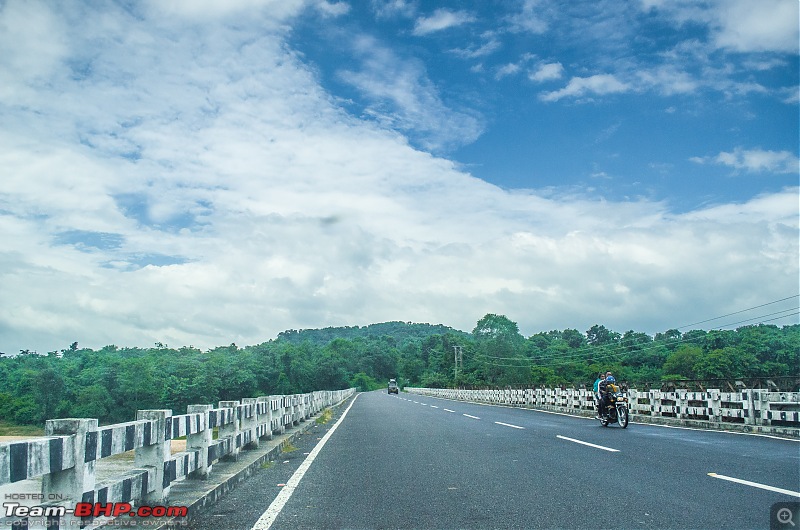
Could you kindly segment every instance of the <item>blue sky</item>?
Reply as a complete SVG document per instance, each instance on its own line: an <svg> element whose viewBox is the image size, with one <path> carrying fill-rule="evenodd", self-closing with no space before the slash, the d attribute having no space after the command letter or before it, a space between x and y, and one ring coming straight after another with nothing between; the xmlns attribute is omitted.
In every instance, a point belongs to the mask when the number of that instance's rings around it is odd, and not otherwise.
<svg viewBox="0 0 800 530"><path fill-rule="evenodd" d="M441 2L377 1L343 4L335 19L307 18L293 30L289 41L318 73L322 86L347 102L345 108L357 115L395 124L415 146L443 154L477 177L507 189L575 186L583 191L590 189L607 198L668 200L673 209L690 209L710 202L746 200L755 194L797 184L798 115L797 6L795 2L578 2ZM749 34L753 17L763 20L763 32ZM397 94L397 80L402 78L407 90Z"/></svg>
<svg viewBox="0 0 800 530"><path fill-rule="evenodd" d="M791 0L576 2L535 0L462 2L263 0L85 3L22 2L0 2L0 229L5 236L0 258L0 352L57 350L77 341L83 346L171 344L203 347L259 343L286 329L366 324L390 320L441 323L469 331L485 313L506 314L527 334L570 327L584 331L597 322L621 332L631 329L652 333L796 295L798 289L798 2ZM773 323L797 323L796 314Z"/></svg>

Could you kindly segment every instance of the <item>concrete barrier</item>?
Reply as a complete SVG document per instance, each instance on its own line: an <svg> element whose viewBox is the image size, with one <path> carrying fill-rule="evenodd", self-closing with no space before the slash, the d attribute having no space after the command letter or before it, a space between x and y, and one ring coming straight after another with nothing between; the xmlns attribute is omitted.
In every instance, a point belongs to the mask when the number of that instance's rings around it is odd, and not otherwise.
<svg viewBox="0 0 800 530"><path fill-rule="evenodd" d="M211 405L189 405L187 414L173 416L171 410L139 410L135 421L99 427L96 419L59 419L46 421L46 437L0 444L0 487L20 483L19 491L31 489L20 487L22 483L41 477L41 494L6 495L3 504L17 502L21 505L43 507L27 517L6 517L29 529L74 529L95 526L109 517L77 517L63 511L74 508L78 502L102 504L129 503L133 506L167 506L171 483L187 479L205 479L212 471L213 464L223 459L237 459L240 450L257 447L259 439L267 439L354 395L356 388L336 391L323 391L287 396L268 396L238 401L221 401L216 409ZM98 483L96 472L97 461L130 451L134 453L133 461L117 470L115 476ZM170 440L186 436L186 451L174 454L170 450Z"/></svg>
<svg viewBox="0 0 800 530"><path fill-rule="evenodd" d="M755 389L747 389L736 392L723 392L714 388L700 393L680 389L669 392L655 390L641 391L628 389L630 418L632 422L664 424L770 434L800 438L800 392L773 392ZM551 389L547 388L509 389L440 389L405 387L406 392L454 400L522 407L593 417L595 413L593 392L586 389Z"/></svg>

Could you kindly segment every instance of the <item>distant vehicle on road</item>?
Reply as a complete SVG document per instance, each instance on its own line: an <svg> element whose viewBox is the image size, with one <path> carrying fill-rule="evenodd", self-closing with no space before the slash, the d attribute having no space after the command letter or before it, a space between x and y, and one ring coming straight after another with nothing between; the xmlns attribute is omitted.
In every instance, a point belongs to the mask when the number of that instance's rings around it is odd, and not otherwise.
<svg viewBox="0 0 800 530"><path fill-rule="evenodd" d="M395 393L393 394L397 394L399 393L399 389L397 384L396 379L390 379L388 385L388 393L390 394Z"/></svg>

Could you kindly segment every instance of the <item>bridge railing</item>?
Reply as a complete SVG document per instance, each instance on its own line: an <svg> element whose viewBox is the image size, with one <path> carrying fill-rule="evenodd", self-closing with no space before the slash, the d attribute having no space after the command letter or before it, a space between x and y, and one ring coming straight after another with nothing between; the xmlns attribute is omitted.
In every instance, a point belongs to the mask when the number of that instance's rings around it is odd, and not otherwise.
<svg viewBox="0 0 800 530"><path fill-rule="evenodd" d="M735 392L724 392L714 388L699 393L681 389L667 392L656 390L639 391L635 389L628 389L630 417L632 421L684 425L756 432L772 433L800 437L800 392L775 392L757 389L745 389ZM590 416L595 414L593 391L585 389L536 388L518 389L440 389L406 387L405 391L418 394L449 399L534 408Z"/></svg>
<svg viewBox="0 0 800 530"><path fill-rule="evenodd" d="M260 440L267 440L308 419L325 408L343 401L356 392L352 389L314 392L306 394L267 396L236 401L221 401L216 408L212 405L188 405L187 414L173 415L171 410L139 410L135 421L99 427L97 419L71 418L46 421L46 437L0 444L0 487L41 477L41 494L5 494L6 503L18 499L35 499L34 505L44 507L41 513L30 513L26 523L28 528L82 528L93 526L94 517L63 516L62 508L73 508L79 502L110 506L114 503L129 503L134 506L163 506L167 502L171 483L189 478L205 479L212 471L213 464L223 459L236 459L242 449L257 448ZM96 466L99 461L129 451L134 453L133 461L102 482L97 480ZM172 455L171 440L186 436L186 450Z"/></svg>

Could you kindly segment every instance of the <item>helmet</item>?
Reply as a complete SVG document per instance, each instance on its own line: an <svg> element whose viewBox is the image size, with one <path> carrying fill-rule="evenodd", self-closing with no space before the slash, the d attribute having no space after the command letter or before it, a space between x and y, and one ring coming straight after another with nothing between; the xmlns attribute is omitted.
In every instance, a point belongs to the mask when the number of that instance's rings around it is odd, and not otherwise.
<svg viewBox="0 0 800 530"><path fill-rule="evenodd" d="M606 381L610 383L616 382L616 380L613 375L611 375L606 378Z"/></svg>

